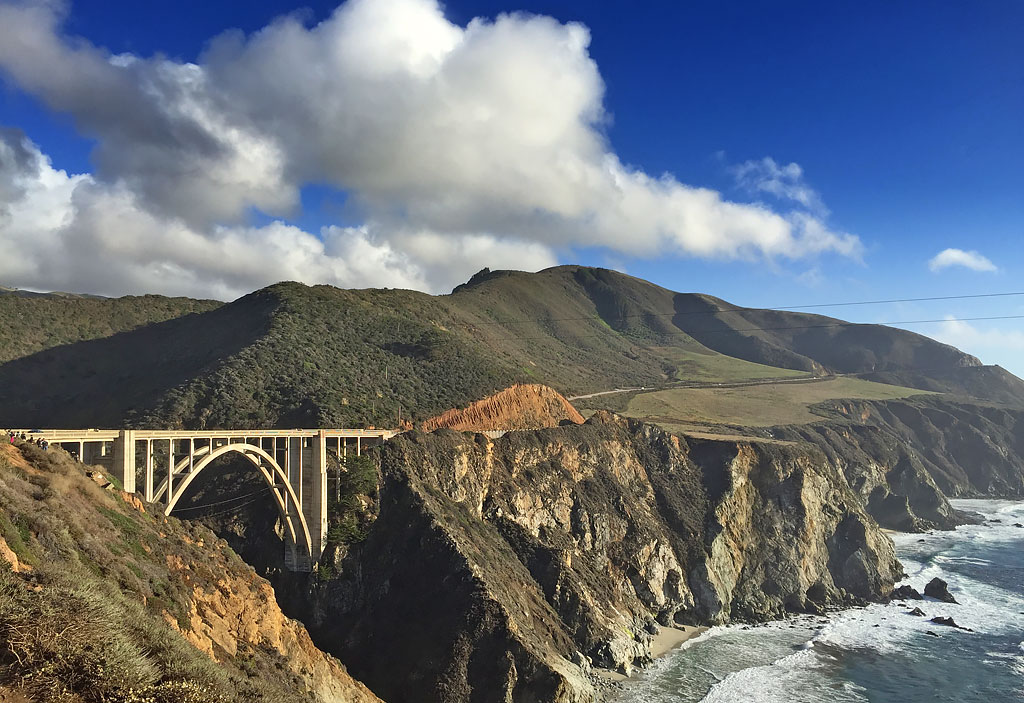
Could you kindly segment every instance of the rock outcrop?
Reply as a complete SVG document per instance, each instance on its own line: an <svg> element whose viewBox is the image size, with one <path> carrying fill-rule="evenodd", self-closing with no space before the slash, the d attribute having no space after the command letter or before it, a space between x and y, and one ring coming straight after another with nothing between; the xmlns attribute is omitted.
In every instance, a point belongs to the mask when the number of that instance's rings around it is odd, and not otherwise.
<svg viewBox="0 0 1024 703"><path fill-rule="evenodd" d="M970 520L952 508L946 497L1024 497L1024 411L1009 407L953 401L946 397L922 395L911 399L884 401L830 401L815 407L827 420L806 425L771 428L775 438L813 443L844 471L851 486L862 495L872 515L885 527L906 531L949 529Z"/></svg>
<svg viewBox="0 0 1024 703"><path fill-rule="evenodd" d="M842 470L850 486L860 494L869 512L883 527L908 532L922 532L931 529L950 529L963 522L932 478L917 449L892 431L875 425L840 422L822 422L772 429L773 435L781 439L811 444L823 452L829 460Z"/></svg>
<svg viewBox="0 0 1024 703"><path fill-rule="evenodd" d="M947 582L935 576L925 587L924 592L925 596L933 598L942 602L956 604L957 602L954 597L949 591Z"/></svg>
<svg viewBox="0 0 1024 703"><path fill-rule="evenodd" d="M584 418L562 395L549 387L539 384L518 384L478 401L463 409L453 409L424 421L422 425L423 431L428 432L443 428L464 431L520 430L554 427L564 422L579 424L584 423Z"/></svg>
<svg viewBox="0 0 1024 703"><path fill-rule="evenodd" d="M902 573L889 540L881 533L839 468L818 451L779 444L681 439L654 426L600 412L583 425L509 434L497 439L442 430L431 434L409 433L383 446L379 515L365 541L353 547L333 566L337 576L291 602L320 645L343 659L351 671L390 703L410 701L586 702L595 695L586 673L591 664L625 671L648 658L653 622L688 624L759 620L884 596ZM395 662L401 662L403 677L394 676Z"/></svg>
<svg viewBox="0 0 1024 703"><path fill-rule="evenodd" d="M893 590L891 597L892 599L913 600L923 600L923 596L915 589L908 584L904 584Z"/></svg>

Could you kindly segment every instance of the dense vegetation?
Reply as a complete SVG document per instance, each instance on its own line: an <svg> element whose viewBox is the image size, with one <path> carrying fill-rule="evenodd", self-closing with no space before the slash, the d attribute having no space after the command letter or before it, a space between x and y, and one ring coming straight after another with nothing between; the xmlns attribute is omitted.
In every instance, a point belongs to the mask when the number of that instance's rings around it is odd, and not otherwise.
<svg viewBox="0 0 1024 703"><path fill-rule="evenodd" d="M516 382L542 382L568 395L628 386L667 387L679 381L719 382L846 373L869 374L877 381L1007 402L1024 402L1024 383L1000 369L980 366L974 358L915 333L872 325L834 327L831 318L784 312L739 310L708 296L675 293L635 278L607 270L566 265L538 273L483 272L445 297L400 290L347 290L280 283L221 307L142 327L120 335L56 347L0 365L0 424L62 426L274 427L319 426L395 426L467 404ZM92 301L62 300L69 311Z"/></svg>
<svg viewBox="0 0 1024 703"><path fill-rule="evenodd" d="M104 337L193 313L209 311L221 305L218 301L171 298L153 295L124 297L116 299L61 296L57 295L29 297L7 293L0 296L0 364L5 362L54 347Z"/></svg>

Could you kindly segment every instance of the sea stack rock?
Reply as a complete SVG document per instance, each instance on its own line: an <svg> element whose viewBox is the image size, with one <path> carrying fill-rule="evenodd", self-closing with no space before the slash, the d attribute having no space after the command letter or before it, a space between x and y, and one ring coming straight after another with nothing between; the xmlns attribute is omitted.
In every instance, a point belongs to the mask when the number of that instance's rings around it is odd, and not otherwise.
<svg viewBox="0 0 1024 703"><path fill-rule="evenodd" d="M909 615L920 617L926 616L925 614L919 607L915 607L913 610L909 611Z"/></svg>
<svg viewBox="0 0 1024 703"><path fill-rule="evenodd" d="M973 632L973 630L959 625L951 618L949 617L938 616L931 619L929 622L962 630L969 632Z"/></svg>
<svg viewBox="0 0 1024 703"><path fill-rule="evenodd" d="M903 599L923 600L923 596L915 589L907 584L905 584L893 590L891 597L892 600Z"/></svg>
<svg viewBox="0 0 1024 703"><path fill-rule="evenodd" d="M953 596L948 592L948 583L937 577L931 580L925 587L924 591L924 595L943 602L956 604L957 602Z"/></svg>

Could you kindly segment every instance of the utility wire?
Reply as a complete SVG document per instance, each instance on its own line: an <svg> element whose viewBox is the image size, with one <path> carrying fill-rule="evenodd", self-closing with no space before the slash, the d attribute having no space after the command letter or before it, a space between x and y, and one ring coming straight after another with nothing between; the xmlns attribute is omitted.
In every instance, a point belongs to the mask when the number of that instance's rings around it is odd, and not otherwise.
<svg viewBox="0 0 1024 703"><path fill-rule="evenodd" d="M810 325L770 327L756 327L717 329L708 328L689 331L680 328L678 332L696 339L694 335L698 333L715 334L730 334L740 332L775 331L818 329L831 328L885 326L954 322L1009 320L1024 319L1024 315L1010 315L1004 316L969 317L963 318L948 318L861 323L853 322L839 322ZM545 339L551 339L553 335L533 336L484 337L484 341L540 340ZM583 335L567 334L566 338L577 339L605 337L610 333L605 332L600 334L589 334ZM618 331L611 330L612 335Z"/></svg>
<svg viewBox="0 0 1024 703"><path fill-rule="evenodd" d="M792 311L808 309L903 303L994 298L1024 296L1024 291L996 293L892 299L858 301L758 308L760 307L734 306L709 310L699 310L664 312L650 312L626 314L600 319L609 319L618 320L634 318L690 316L697 315L714 315L732 312ZM464 326L502 325L550 322L583 321L594 320L595 315L580 317L550 318L533 318L506 320L486 321L471 323L463 323ZM911 324L909 323L875 323L879 324Z"/></svg>
<svg viewBox="0 0 1024 703"><path fill-rule="evenodd" d="M175 512L192 511L229 503L264 493L271 490L268 485L261 490L219 501L216 501L199 505L192 505L185 507L175 508Z"/></svg>
<svg viewBox="0 0 1024 703"><path fill-rule="evenodd" d="M816 308L864 305L887 304L913 302L924 302L948 300L958 300L1018 296L1024 295L1024 292L1007 292L1003 293L997 293L928 297L880 300L845 302L770 308L768 310L792 310ZM745 308L755 310L758 308Z"/></svg>
<svg viewBox="0 0 1024 703"><path fill-rule="evenodd" d="M214 517L230 513L236 511L241 508L259 502L260 498L254 498L253 500L233 506L224 510L214 512L201 516L204 518ZM177 508L174 512L178 512Z"/></svg>

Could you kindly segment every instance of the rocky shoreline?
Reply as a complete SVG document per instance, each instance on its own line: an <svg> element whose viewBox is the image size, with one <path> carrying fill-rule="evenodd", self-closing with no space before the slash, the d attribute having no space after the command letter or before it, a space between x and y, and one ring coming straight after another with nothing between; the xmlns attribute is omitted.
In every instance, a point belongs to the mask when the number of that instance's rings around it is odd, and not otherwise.
<svg viewBox="0 0 1024 703"><path fill-rule="evenodd" d="M679 702L700 701L714 688L714 700L747 702L750 690L758 690L766 700L826 700L829 692L851 688L869 700L916 700L924 685L944 686L950 700L974 700L980 687L993 692L992 700L1010 700L1019 690L1019 666L1024 663L1019 636L1024 626L1024 595L1013 576L1021 566L1017 523L1024 514L1024 503L1013 501L953 501L954 506L975 505L987 508L989 513L954 531L938 531L926 534L891 533L908 573L884 601L846 609L830 609L823 615L795 615L782 621L720 627L686 654L679 653L645 669L639 676L607 688L604 700L625 703L648 700L678 686Z"/></svg>

